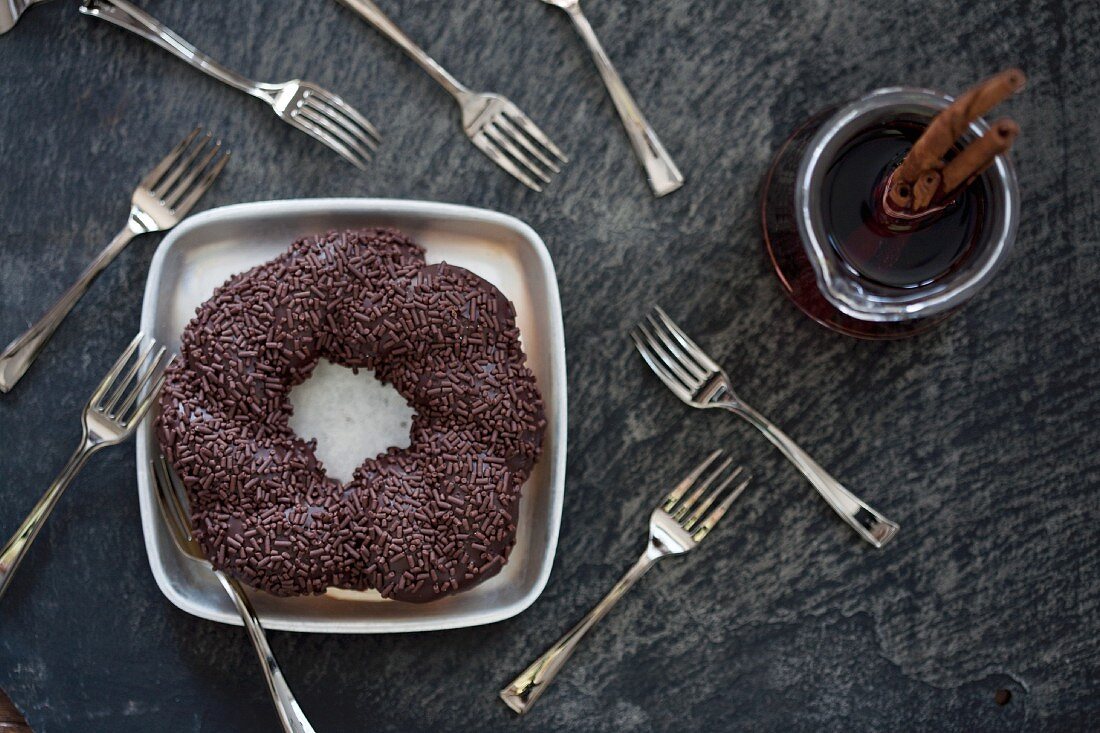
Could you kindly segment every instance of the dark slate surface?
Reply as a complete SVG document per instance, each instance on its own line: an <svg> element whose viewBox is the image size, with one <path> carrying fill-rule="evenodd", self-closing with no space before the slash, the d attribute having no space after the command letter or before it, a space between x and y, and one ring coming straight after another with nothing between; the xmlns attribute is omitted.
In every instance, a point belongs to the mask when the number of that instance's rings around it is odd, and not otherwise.
<svg viewBox="0 0 1100 733"><path fill-rule="evenodd" d="M34 8L0 43L0 334L5 340L27 326L121 224L129 189L166 144L200 121L229 139L238 156L203 206L277 198L348 195L430 199L484 206L520 216L544 235L558 268L567 330L570 404L568 486L558 559L544 596L522 616L488 628L401 636L270 635L288 676L318 731L983 730L1095 730L1100 713L1100 463L1096 278L1100 275L1100 132L1094 97L1100 87L1100 7L1093 1L930 3L759 1L591 2L590 17L690 182L667 200L651 199L591 63L562 15L533 0L383 1L395 18L471 85L509 94L573 154L574 161L543 196L529 193L500 173L459 135L452 102L390 44L333 1L148 2L148 8L217 57L265 79L305 76L343 93L384 128L387 142L369 173L361 175L266 111L119 29L82 17L70 0ZM1005 107L1025 130L1016 153L1024 199L1018 249L1001 275L965 312L931 334L901 343L863 343L831 334L800 316L782 296L761 254L755 211L758 180L778 142L815 109L885 84L911 83L953 90L1012 63L1032 77L1028 91ZM278 726L242 631L190 618L163 599L150 576L140 532L131 448L99 454L65 497L0 607L0 681L38 731L270 731ZM8 534L63 463L76 439L78 409L105 367L136 328L145 273L157 238L136 242L98 282L15 392L0 398L2 532ZM759 476L724 527L696 558L660 566L598 629L532 715L517 721L495 692L601 596L641 549L645 514L662 487L714 445L729 445ZM744 397L782 424L840 478L903 525L898 540L881 553L861 544L761 436L726 415L691 413L660 387L624 338L627 326L656 298L728 367Z"/></svg>

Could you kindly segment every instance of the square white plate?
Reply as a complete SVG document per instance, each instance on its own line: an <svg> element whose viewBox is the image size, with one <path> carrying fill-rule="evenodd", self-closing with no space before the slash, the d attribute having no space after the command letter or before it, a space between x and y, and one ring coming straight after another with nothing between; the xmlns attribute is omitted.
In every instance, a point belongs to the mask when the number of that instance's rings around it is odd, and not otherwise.
<svg viewBox="0 0 1100 733"><path fill-rule="evenodd" d="M487 210L427 202L368 199L317 199L264 202L228 206L191 217L167 235L153 258L145 292L141 329L173 350L195 310L226 278L277 256L297 238L334 229L386 226L400 228L424 248L429 263L443 260L468 269L496 285L514 304L526 354L544 399L548 424L541 458L522 492L516 546L500 574L465 592L423 605L384 600L376 594L280 598L256 591L252 598L266 628L310 632L380 633L435 630L491 623L519 614L539 596L547 582L556 548L564 493L566 442L566 370L561 308L554 266L543 242L529 226L512 217ZM202 618L240 625L240 619L210 570L179 555L156 508L149 467L158 450L150 420L145 420L137 433L137 469L143 530L152 571L160 589L179 608Z"/></svg>

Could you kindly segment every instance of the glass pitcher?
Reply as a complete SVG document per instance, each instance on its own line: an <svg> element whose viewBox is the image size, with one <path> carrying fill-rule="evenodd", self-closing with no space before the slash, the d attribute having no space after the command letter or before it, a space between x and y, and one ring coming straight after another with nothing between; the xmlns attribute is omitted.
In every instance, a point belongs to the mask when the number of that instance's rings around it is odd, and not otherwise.
<svg viewBox="0 0 1100 733"><path fill-rule="evenodd" d="M977 293L1003 263L1015 241L1019 215L1019 194L1014 166L1006 155L999 155L977 182L984 187L984 209L975 240L950 270L926 282L901 287L870 279L847 263L830 238L823 211L824 179L840 152L856 137L879 126L901 123L925 125L953 100L947 95L923 89L895 87L877 90L847 105L818 113L797 129L778 151L764 180L761 212L765 248L785 292L803 312L826 327L852 336L871 339L896 339L920 333L942 321ZM963 139L966 143L990 129L985 120L973 121Z"/></svg>

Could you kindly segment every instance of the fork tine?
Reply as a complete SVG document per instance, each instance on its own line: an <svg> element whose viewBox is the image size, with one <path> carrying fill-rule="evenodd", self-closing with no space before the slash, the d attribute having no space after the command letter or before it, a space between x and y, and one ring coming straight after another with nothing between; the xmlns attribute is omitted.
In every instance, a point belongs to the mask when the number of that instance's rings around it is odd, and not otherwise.
<svg viewBox="0 0 1100 733"><path fill-rule="evenodd" d="M692 390L685 386L676 375L669 371L653 352L636 329L631 332L631 337L634 341L637 349L651 369L674 394L681 399L690 402L692 398Z"/></svg>
<svg viewBox="0 0 1100 733"><path fill-rule="evenodd" d="M540 130L524 113L517 108L514 107L506 112L514 123L520 127L523 131L533 139L542 145L564 163L570 161L567 157L550 139L547 135Z"/></svg>
<svg viewBox="0 0 1100 733"><path fill-rule="evenodd" d="M137 380L128 391L125 399L115 410L116 419L123 425L129 424L124 417L143 390L155 377L159 377L159 372L163 369L162 360L167 349L162 345L153 358L143 369ZM150 352L154 351L152 346Z"/></svg>
<svg viewBox="0 0 1100 733"><path fill-rule="evenodd" d="M527 186L537 192L544 190L533 180L519 169L496 145L485 133L481 132L471 138L475 145L500 167L508 172Z"/></svg>
<svg viewBox="0 0 1100 733"><path fill-rule="evenodd" d="M191 522L188 508L184 503L182 497L186 497L186 490L181 480L173 467L168 463L166 458L162 455L161 457L164 462L166 475L169 480L170 491L168 495L175 515L186 538L192 540Z"/></svg>
<svg viewBox="0 0 1100 733"><path fill-rule="evenodd" d="M194 206L202 196L208 190L227 164L231 156L230 152L226 151L208 170L201 180L194 187L191 191L180 203L176 205L174 210L177 216L185 216Z"/></svg>
<svg viewBox="0 0 1100 733"><path fill-rule="evenodd" d="M182 519L180 502L171 479L171 468L162 454L158 459L151 461L153 467L155 495L160 511L174 543L181 554L189 554L186 546L190 538Z"/></svg>
<svg viewBox="0 0 1100 733"><path fill-rule="evenodd" d="M155 347L155 343L150 343L147 349L139 353L129 369L122 378L116 380L109 398L102 402L97 409L106 414L111 415L116 405L126 391L128 386L147 360Z"/></svg>
<svg viewBox="0 0 1100 733"><path fill-rule="evenodd" d="M167 379L167 375L164 370L174 361L175 357L173 356L161 368L160 373L155 382L149 390L145 398L134 410L128 417L125 423L127 427L135 424L141 420L148 411L157 398Z"/></svg>
<svg viewBox="0 0 1100 733"><path fill-rule="evenodd" d="M345 125L361 133L363 138L373 146L377 146L377 141L381 140L381 134L374 125L350 105L345 102L339 97L330 93L316 94L306 98L305 102L319 108L323 108L335 118L341 118L346 120Z"/></svg>
<svg viewBox="0 0 1100 733"><path fill-rule="evenodd" d="M144 338L144 334L139 332L131 342L102 380L89 400L89 405L94 406L99 404L109 390L113 385L118 376L140 345Z"/></svg>
<svg viewBox="0 0 1100 733"><path fill-rule="evenodd" d="M726 478L707 495L703 501L699 503L687 518L682 525L684 529L690 531L694 527L723 492L730 484L744 472L743 466L737 466Z"/></svg>
<svg viewBox="0 0 1100 733"><path fill-rule="evenodd" d="M723 454L723 450L719 449L711 453L705 460L692 470L667 496L664 504L662 508L666 513L670 513L684 494L696 481L709 466Z"/></svg>
<svg viewBox="0 0 1100 733"><path fill-rule="evenodd" d="M735 500L742 494L749 484L752 476L748 476L720 503L693 533L692 537L697 542L702 541L725 515Z"/></svg>
<svg viewBox="0 0 1100 733"><path fill-rule="evenodd" d="M168 470L167 473L173 490L172 495L178 515L186 520L185 525L190 526L189 512L186 506L181 502L180 497L186 496L186 490L182 480L176 471L162 454L162 457Z"/></svg>
<svg viewBox="0 0 1100 733"><path fill-rule="evenodd" d="M184 158L174 166L152 191L158 198L163 200L179 178L194 162L207 146L212 139L212 134L208 133L196 144L191 146L190 150Z"/></svg>
<svg viewBox="0 0 1100 733"><path fill-rule="evenodd" d="M221 141L217 141L209 150L205 157L199 162L191 166L186 176L181 180L176 185L169 194L164 197L163 202L169 209L172 209L181 196L188 191L196 179L207 167L220 151L222 146Z"/></svg>
<svg viewBox="0 0 1100 733"><path fill-rule="evenodd" d="M139 185L143 187L151 190L165 173L176 161L200 133L202 128L201 126L196 128L175 146L172 151L155 166L141 181Z"/></svg>
<svg viewBox="0 0 1100 733"><path fill-rule="evenodd" d="M347 103L339 96L333 95L331 98L330 103L356 122L376 140L381 141L383 136L378 129L370 121L351 105Z"/></svg>
<svg viewBox="0 0 1100 733"><path fill-rule="evenodd" d="M483 132L491 138L510 155L513 160L517 162L545 183L549 183L551 179L535 162L516 146L506 134L496 127L495 123L490 123L484 126Z"/></svg>
<svg viewBox="0 0 1100 733"><path fill-rule="evenodd" d="M361 170L365 170L365 163L348 148L345 144L318 125L305 113L307 110L302 109L293 117L299 129L318 140L340 155Z"/></svg>
<svg viewBox="0 0 1100 733"><path fill-rule="evenodd" d="M367 150L362 156L370 161L371 154L377 150L378 142L351 118L344 115L337 109L320 100L310 98L303 102L303 109L309 109L315 112L328 121L332 126L334 131L338 132L354 144Z"/></svg>
<svg viewBox="0 0 1100 733"><path fill-rule="evenodd" d="M696 502L716 481L733 462L732 458L728 457L716 468L685 498L672 516L676 521L680 522L694 506Z"/></svg>
<svg viewBox="0 0 1100 733"><path fill-rule="evenodd" d="M522 133L513 125L506 115L500 114L493 122L498 127L532 154L545 166L555 173L560 173L560 167L556 164L547 156Z"/></svg>
<svg viewBox="0 0 1100 733"><path fill-rule="evenodd" d="M664 345L668 351L694 378L698 382L706 379L708 372L704 369L688 354L681 348L676 339L670 337L665 326L654 317L653 313L647 314L646 319L652 327L653 331Z"/></svg>
<svg viewBox="0 0 1100 733"><path fill-rule="evenodd" d="M678 326L660 307L655 305L653 310L662 321L668 330L695 359L709 371L721 371L721 367Z"/></svg>
<svg viewBox="0 0 1100 733"><path fill-rule="evenodd" d="M365 169L366 165L371 159L371 149L365 145L347 130L324 113L308 105L304 105L295 112L299 116L305 118L324 131L341 144L344 149L354 157L353 163L361 169Z"/></svg>
<svg viewBox="0 0 1100 733"><path fill-rule="evenodd" d="M176 530L179 529L176 516L169 499L171 491L171 485L168 475L168 468L166 458L162 454L158 458L149 460L153 475L153 484L158 505L165 522L172 534L176 536Z"/></svg>
<svg viewBox="0 0 1100 733"><path fill-rule="evenodd" d="M680 381L692 392L697 389L701 380L687 373L676 359L663 348L659 339L653 335L644 323L639 323L637 328L645 337L652 351L656 354L669 370L676 374Z"/></svg>

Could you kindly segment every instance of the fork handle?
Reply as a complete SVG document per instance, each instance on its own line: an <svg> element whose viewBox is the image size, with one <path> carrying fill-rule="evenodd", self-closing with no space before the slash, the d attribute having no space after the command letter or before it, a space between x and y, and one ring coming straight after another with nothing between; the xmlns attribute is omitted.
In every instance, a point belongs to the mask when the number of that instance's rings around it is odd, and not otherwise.
<svg viewBox="0 0 1100 733"><path fill-rule="evenodd" d="M257 614L241 584L221 571L215 570L215 574L230 597L242 619L259 658L270 693L283 729L287 733L315 733L300 707L289 687L271 649Z"/></svg>
<svg viewBox="0 0 1100 733"><path fill-rule="evenodd" d="M635 152L645 171L655 197L661 197L680 189L685 179L650 125L608 56L592 27L577 2L564 8L590 51L621 119Z"/></svg>
<svg viewBox="0 0 1100 733"><path fill-rule="evenodd" d="M594 608L553 646L537 659L512 682L499 693L503 701L518 714L525 714L553 680L590 629L609 612L616 603L655 562L661 556L656 550L648 549L635 564Z"/></svg>
<svg viewBox="0 0 1100 733"><path fill-rule="evenodd" d="M745 419L762 432L804 475L832 508L865 540L877 548L881 548L895 536L899 529L899 525L885 517L853 494L819 465L788 436L766 418L751 407L742 403L729 403L722 406Z"/></svg>
<svg viewBox="0 0 1100 733"><path fill-rule="evenodd" d="M14 534L0 551L0 597L2 597L34 540L65 490L95 450L95 446L86 440L73 455L62 471L39 500Z"/></svg>
<svg viewBox="0 0 1100 733"><path fill-rule="evenodd" d="M472 93L452 75L422 49L371 0L339 0L362 17L414 59L425 71L454 97L461 101Z"/></svg>
<svg viewBox="0 0 1100 733"><path fill-rule="evenodd" d="M270 103L274 103L274 98L264 85L240 74L203 53L155 18L136 6L124 0L84 0L80 10L83 14L101 19L132 32L141 37L152 42L210 76L234 88Z"/></svg>
<svg viewBox="0 0 1100 733"><path fill-rule="evenodd" d="M107 267L136 235L145 231L135 219L131 218L128 223L85 269L78 279L46 312L35 324L9 344L0 355L0 392L9 392L26 372L46 343L101 271Z"/></svg>

